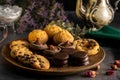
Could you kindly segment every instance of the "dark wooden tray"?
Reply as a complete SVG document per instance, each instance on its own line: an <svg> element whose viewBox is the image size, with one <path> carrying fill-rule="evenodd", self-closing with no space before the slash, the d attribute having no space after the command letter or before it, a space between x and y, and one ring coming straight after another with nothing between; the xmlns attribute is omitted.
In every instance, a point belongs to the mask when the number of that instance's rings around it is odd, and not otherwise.
<svg viewBox="0 0 120 80"><path fill-rule="evenodd" d="M74 66L70 66L61 68L56 68L50 67L50 69L46 70L35 69L24 65L20 63L14 59L10 56L10 50L8 45L5 45L2 49L2 57L7 61L13 65L20 68L24 70L28 70L26 71L33 73L31 72L39 73L45 75L67 75L76 73L86 70L93 68L100 64L104 59L105 57L105 53L102 47L100 47L100 50L98 54L93 56L91 56L89 57L90 61L90 64L86 66L76 66L78 67Z"/></svg>

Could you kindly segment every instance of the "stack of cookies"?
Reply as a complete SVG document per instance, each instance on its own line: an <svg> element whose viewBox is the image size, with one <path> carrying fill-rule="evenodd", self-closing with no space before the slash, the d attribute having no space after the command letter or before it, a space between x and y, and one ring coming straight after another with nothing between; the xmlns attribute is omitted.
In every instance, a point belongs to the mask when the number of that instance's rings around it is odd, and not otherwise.
<svg viewBox="0 0 120 80"><path fill-rule="evenodd" d="M55 54L53 58L54 62L54 66L59 67L63 67L68 65L68 61L69 55L65 53L58 53L56 54Z"/></svg>
<svg viewBox="0 0 120 80"><path fill-rule="evenodd" d="M75 53L70 55L69 58L69 64L73 66L79 66L88 65L89 63L89 58L86 52L82 51L79 51L75 52Z"/></svg>
<svg viewBox="0 0 120 80"><path fill-rule="evenodd" d="M48 60L48 59L43 56L35 54L33 54L33 52L29 50L26 46L24 46L26 43L26 41L20 40L15 40L17 41L12 41L10 45L11 51L10 53L11 57L12 57L20 62L24 64L29 65L37 69L49 69L50 68L50 64Z"/></svg>

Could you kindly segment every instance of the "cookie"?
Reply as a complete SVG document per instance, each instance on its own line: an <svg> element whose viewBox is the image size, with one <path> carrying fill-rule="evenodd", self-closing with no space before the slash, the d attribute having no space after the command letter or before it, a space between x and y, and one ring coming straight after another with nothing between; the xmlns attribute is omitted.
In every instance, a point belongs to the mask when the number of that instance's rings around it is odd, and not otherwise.
<svg viewBox="0 0 120 80"><path fill-rule="evenodd" d="M29 49L21 45L17 45L19 46L15 46L12 48L10 53L11 57L16 58L19 56L24 56L25 52L29 51ZM32 53L31 52L31 54L32 54Z"/></svg>
<svg viewBox="0 0 120 80"><path fill-rule="evenodd" d="M25 63L29 63L26 61L30 58L28 57L31 57L31 55L33 55L32 51L28 50L24 51L22 51L23 53L23 55L18 55L17 59L22 62Z"/></svg>
<svg viewBox="0 0 120 80"><path fill-rule="evenodd" d="M62 67L68 64L68 61L69 55L65 53L57 53L56 55L55 53L53 60L54 58L54 65L58 67Z"/></svg>
<svg viewBox="0 0 120 80"><path fill-rule="evenodd" d="M36 55L34 55L37 59L37 61L31 65L34 66L32 67L39 69L49 69L50 67L50 63L48 59L41 55L34 54ZM39 62L39 63L38 64L38 62Z"/></svg>
<svg viewBox="0 0 120 80"><path fill-rule="evenodd" d="M72 43L74 42L65 41L67 42L63 42L57 45L60 46L62 48L71 48L75 49L76 46Z"/></svg>
<svg viewBox="0 0 120 80"><path fill-rule="evenodd" d="M60 51L63 53L67 53L69 55L73 54L77 51L73 48L64 48Z"/></svg>
<svg viewBox="0 0 120 80"><path fill-rule="evenodd" d="M70 41L68 42L73 42L74 40L74 38L72 34L68 31L63 29L63 30L59 32L53 36L53 40L55 44L59 44L63 42Z"/></svg>
<svg viewBox="0 0 120 80"><path fill-rule="evenodd" d="M44 54L42 55L45 55L47 57L51 57L55 55L55 54L60 52L61 50L61 48L57 46L51 45L50 44L49 48L43 51Z"/></svg>
<svg viewBox="0 0 120 80"><path fill-rule="evenodd" d="M48 60L43 56L31 53L33 52L31 51L24 45L23 44L23 40L21 43L21 40L17 40L19 41L14 41L10 44L11 52L10 53L11 57L15 59L24 64L30 65L31 66L37 69L49 69L50 68L50 64Z"/></svg>
<svg viewBox="0 0 120 80"><path fill-rule="evenodd" d="M50 38L51 38L56 34L61 31L62 31L62 28L61 27L56 25L57 24L50 24L46 25L44 29L48 35L49 37Z"/></svg>
<svg viewBox="0 0 120 80"><path fill-rule="evenodd" d="M98 42L93 39L79 39L74 41L74 45L76 45L76 49L79 51L86 51L87 52L89 56L94 55L95 55L99 52L100 48L99 44L98 43Z"/></svg>
<svg viewBox="0 0 120 80"><path fill-rule="evenodd" d="M47 33L43 30L39 29L35 29L31 31L28 35L28 41L31 43L35 42L33 43L39 43L44 44L48 41L48 37Z"/></svg>
<svg viewBox="0 0 120 80"><path fill-rule="evenodd" d="M75 54L70 55L69 60L69 64L75 66L79 66L88 65L89 63L89 58L86 52L80 51L78 52L73 53Z"/></svg>
<svg viewBox="0 0 120 80"><path fill-rule="evenodd" d="M51 45L50 44L49 48L43 51L43 56L45 56L50 62L50 64L53 64L53 56L61 51L61 48L57 46Z"/></svg>
<svg viewBox="0 0 120 80"><path fill-rule="evenodd" d="M23 40L15 40L11 42L10 44L10 48L11 50L14 46L21 45L27 47L29 46L29 43L27 41Z"/></svg>
<svg viewBox="0 0 120 80"><path fill-rule="evenodd" d="M24 54L24 56L19 56L18 59L19 61L25 64L28 64L29 66L31 57L33 54Z"/></svg>
<svg viewBox="0 0 120 80"><path fill-rule="evenodd" d="M40 69L41 68L40 63L36 56L35 55L31 55L29 59L29 63L33 68Z"/></svg>
<svg viewBox="0 0 120 80"><path fill-rule="evenodd" d="M18 61L19 61L24 64L27 65L31 66L36 69L49 69L50 68L50 64L48 60L44 57L40 55L34 54L30 54L26 53L28 54L20 55L17 57Z"/></svg>
<svg viewBox="0 0 120 80"><path fill-rule="evenodd" d="M30 43L30 47L31 49L40 51L41 49L41 51L44 50L48 49L48 45L46 44L42 44Z"/></svg>

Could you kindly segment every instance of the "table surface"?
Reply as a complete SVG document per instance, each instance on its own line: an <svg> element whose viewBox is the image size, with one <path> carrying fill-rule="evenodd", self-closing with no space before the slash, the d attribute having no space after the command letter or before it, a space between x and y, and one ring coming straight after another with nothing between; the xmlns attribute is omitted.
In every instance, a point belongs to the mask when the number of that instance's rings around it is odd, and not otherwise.
<svg viewBox="0 0 120 80"><path fill-rule="evenodd" d="M113 73L115 74L111 76L105 75L105 74L108 69L110 69L111 64L115 61L113 60L120 59L120 47L114 46L111 45L113 44L117 45L118 44L112 42L112 41L110 42L111 46L101 45L103 48L106 54L106 56L104 60L100 65L101 65L101 69L96 72L100 73L94 78L83 77L82 74L82 72L77 74L70 75L64 76L50 76L40 75L36 75L24 72L23 70L23 72L20 70L15 68L14 69L12 65L7 62L5 62L7 61L3 59L1 55L0 58L0 80L120 80L120 69L119 69ZM9 29L9 34L6 40L1 44L0 43L0 48L1 50L3 46L15 39L23 38L27 36L26 32L25 34L17 34L12 32L14 31L10 30ZM113 21L110 25L115 27L119 28L120 24L119 25L119 20L120 20L118 16L120 16L120 13L116 13L115 16L114 20ZM107 44L109 44L108 42Z"/></svg>

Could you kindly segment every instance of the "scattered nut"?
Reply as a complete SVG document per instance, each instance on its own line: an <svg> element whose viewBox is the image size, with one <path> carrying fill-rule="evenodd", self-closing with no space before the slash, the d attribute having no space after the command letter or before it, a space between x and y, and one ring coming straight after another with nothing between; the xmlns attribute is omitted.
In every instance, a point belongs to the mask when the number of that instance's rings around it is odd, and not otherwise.
<svg viewBox="0 0 120 80"><path fill-rule="evenodd" d="M51 45L50 46L50 50L56 50L57 48L55 46Z"/></svg>
<svg viewBox="0 0 120 80"><path fill-rule="evenodd" d="M71 42L67 41L65 43L66 46L70 46L71 44Z"/></svg>
<svg viewBox="0 0 120 80"><path fill-rule="evenodd" d="M112 64L114 65L111 65L111 68L114 70L118 70L118 66L116 64Z"/></svg>
<svg viewBox="0 0 120 80"><path fill-rule="evenodd" d="M108 70L106 73L106 74L111 76L112 74L113 76L114 72L113 70Z"/></svg>
<svg viewBox="0 0 120 80"><path fill-rule="evenodd" d="M89 70L91 71L87 71L85 74L85 76L93 78L96 77L97 74L96 71Z"/></svg>

